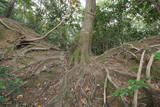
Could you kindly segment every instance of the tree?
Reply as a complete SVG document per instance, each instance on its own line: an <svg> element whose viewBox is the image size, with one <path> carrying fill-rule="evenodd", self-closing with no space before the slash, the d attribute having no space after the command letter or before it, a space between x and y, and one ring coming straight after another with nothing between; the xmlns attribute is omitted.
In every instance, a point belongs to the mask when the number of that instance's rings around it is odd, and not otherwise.
<svg viewBox="0 0 160 107"><path fill-rule="evenodd" d="M79 82L88 78L87 76L84 78L83 78L85 74L86 73L91 70L88 67L87 61L89 60L89 56L91 55L91 44L92 36L93 22L95 17L96 7L96 0L86 0L86 4L85 11L84 19L80 33L78 41L78 47L76 47L76 49L73 54L74 60L75 61L74 64L75 64L66 74L62 81L59 94L57 96L50 100L48 107L53 107L53 106L57 107L61 107L63 104L63 100L65 103L65 105L69 106L67 107L72 107L67 105L71 105L72 100L74 100L70 96L74 95L74 94L79 87L83 87L82 84L79 86L74 86L74 84L78 84ZM75 89L73 90L71 92L71 89ZM79 100L81 99L79 96ZM64 85L65 84L67 85Z"/></svg>
<svg viewBox="0 0 160 107"><path fill-rule="evenodd" d="M11 17L12 13L13 10L16 2L16 0L11 0L8 7L6 11L6 15L4 15L8 18Z"/></svg>
<svg viewBox="0 0 160 107"><path fill-rule="evenodd" d="M5 16L5 12L9 3L8 1L4 0L0 0L0 16Z"/></svg>
<svg viewBox="0 0 160 107"><path fill-rule="evenodd" d="M96 0L86 0L86 4L85 11L84 20L83 22L81 31L80 31L78 48L76 49L73 55L74 55L73 57L77 56L77 55L74 54L78 54L78 57L78 59L74 58L76 59L72 59L76 62L74 63L81 62L79 63L84 64L89 60L89 56L91 55L91 44L92 36L93 22L95 17L96 7Z"/></svg>
<svg viewBox="0 0 160 107"><path fill-rule="evenodd" d="M93 22L95 17L96 5L96 0L87 0L86 4L85 15L84 20L80 34L80 41L79 39L80 46L81 56L81 60L80 58L81 63L85 63L91 53L90 54L91 50L91 42L92 36Z"/></svg>

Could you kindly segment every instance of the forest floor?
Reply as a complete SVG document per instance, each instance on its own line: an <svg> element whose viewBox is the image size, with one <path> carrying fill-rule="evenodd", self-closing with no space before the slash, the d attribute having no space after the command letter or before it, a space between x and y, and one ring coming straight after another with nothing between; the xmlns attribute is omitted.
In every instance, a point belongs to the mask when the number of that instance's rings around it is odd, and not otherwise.
<svg viewBox="0 0 160 107"><path fill-rule="evenodd" d="M27 40L40 37L37 33L17 22L9 19L3 19L3 22L10 28L6 28L1 22L0 29L0 66L6 66L12 69L9 71L17 78L21 78L24 82L20 88L22 91L22 93L18 94L14 97L10 96L14 91L10 93L7 98L9 102L1 103L0 107L13 107L19 105L19 107L46 107L46 106L54 96L56 96L59 91L60 82L65 75L72 67L67 63L68 56L68 52L62 50L45 40L44 39L32 42ZM124 45L108 50L100 56L93 56L89 62L89 66L91 66L91 70L95 78L94 84L91 78L89 83L96 85L93 90L88 83L84 87L84 92L88 97L90 94L90 92L94 92L94 97L92 101L93 107L102 107L103 103L104 95L104 82L106 78L107 72L109 72L110 83L114 86L109 86L107 94L108 101L110 105L109 107L123 107L123 105L119 98L112 98L111 93L115 90L125 86L128 84L128 80L135 80L137 77L137 72L139 68L140 61L142 53L145 49L146 52L144 56L144 63L142 69L142 78L146 77L146 68L152 54L160 50L160 36L154 37L138 41L124 44ZM145 94L144 90L140 90L140 94L138 106L141 107L147 107L154 103L154 107L159 107L160 103L160 78L152 78L151 81L151 86L147 91L149 93ZM151 72L151 76L156 77L160 77L160 60L156 59L153 62ZM80 102L85 105L88 100L82 95L80 98ZM132 97L126 97L124 98L127 103L131 103L133 99ZM148 96L152 96L152 98L148 98ZM75 107L82 107L80 106L72 106Z"/></svg>

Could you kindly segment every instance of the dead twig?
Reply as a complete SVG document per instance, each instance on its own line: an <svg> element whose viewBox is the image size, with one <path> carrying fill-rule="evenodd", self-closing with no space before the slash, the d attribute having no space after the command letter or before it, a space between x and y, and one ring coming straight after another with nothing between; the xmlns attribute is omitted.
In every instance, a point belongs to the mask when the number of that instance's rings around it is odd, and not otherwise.
<svg viewBox="0 0 160 107"><path fill-rule="evenodd" d="M144 50L141 56L140 64L139 67L137 75L137 81L141 80L140 79L143 66L144 60L144 56L146 51ZM138 101L137 102L138 94L138 90L139 89L135 90L134 94L133 103L133 107L137 107Z"/></svg>

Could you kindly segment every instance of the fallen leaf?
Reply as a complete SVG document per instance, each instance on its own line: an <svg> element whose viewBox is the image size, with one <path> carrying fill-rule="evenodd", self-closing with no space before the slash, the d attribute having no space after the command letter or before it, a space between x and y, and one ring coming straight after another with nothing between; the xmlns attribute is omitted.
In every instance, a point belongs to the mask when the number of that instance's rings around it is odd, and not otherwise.
<svg viewBox="0 0 160 107"><path fill-rule="evenodd" d="M80 99L83 104L86 104L87 102L86 98L82 98Z"/></svg>
<svg viewBox="0 0 160 107"><path fill-rule="evenodd" d="M43 106L39 104L35 107L43 107Z"/></svg>
<svg viewBox="0 0 160 107"><path fill-rule="evenodd" d="M23 95L18 95L16 98L19 100L23 98Z"/></svg>

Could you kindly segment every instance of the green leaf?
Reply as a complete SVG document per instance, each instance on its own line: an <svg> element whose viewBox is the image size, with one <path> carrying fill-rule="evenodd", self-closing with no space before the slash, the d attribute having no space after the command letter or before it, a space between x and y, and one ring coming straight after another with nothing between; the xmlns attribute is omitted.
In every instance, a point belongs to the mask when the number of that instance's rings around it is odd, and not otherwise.
<svg viewBox="0 0 160 107"><path fill-rule="evenodd" d="M0 103L2 103L6 102L6 98L5 100L4 96L0 96Z"/></svg>
<svg viewBox="0 0 160 107"><path fill-rule="evenodd" d="M155 52L154 55L155 55L155 59L160 59L160 52Z"/></svg>
<svg viewBox="0 0 160 107"><path fill-rule="evenodd" d="M6 88L3 82L0 82L0 89L5 89Z"/></svg>
<svg viewBox="0 0 160 107"><path fill-rule="evenodd" d="M4 66L0 66L0 73L4 73L4 72L9 70L9 67Z"/></svg>
<svg viewBox="0 0 160 107"><path fill-rule="evenodd" d="M148 84L146 82L145 84L145 79L139 81L135 80L130 80L128 81L128 85L127 86L117 90L111 95L114 96L120 96L121 97L126 96L130 95L128 96L132 96L135 90L141 88L148 88Z"/></svg>

